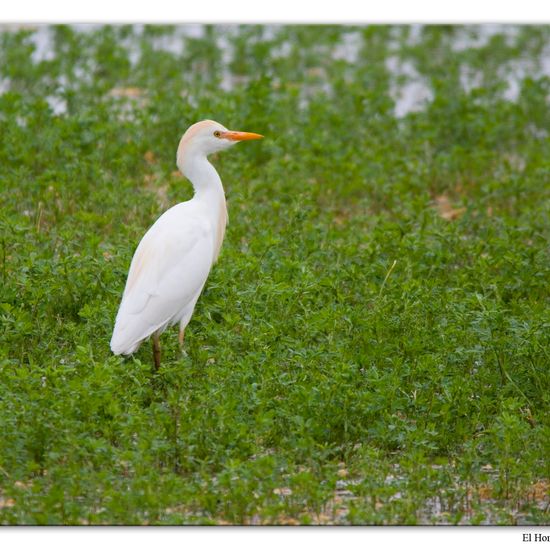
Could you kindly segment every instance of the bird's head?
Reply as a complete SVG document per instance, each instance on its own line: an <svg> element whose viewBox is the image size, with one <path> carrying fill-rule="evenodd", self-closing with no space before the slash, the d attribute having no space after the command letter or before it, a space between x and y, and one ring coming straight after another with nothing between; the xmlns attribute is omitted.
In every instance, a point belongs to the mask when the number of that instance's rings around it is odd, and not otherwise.
<svg viewBox="0 0 550 550"><path fill-rule="evenodd" d="M190 126L181 138L178 149L177 156L178 166L184 159L184 157L190 154L206 156L212 153L226 149L241 141L253 140L263 138L263 136L255 133L238 131L230 131L222 125L212 120L205 120L196 123Z"/></svg>

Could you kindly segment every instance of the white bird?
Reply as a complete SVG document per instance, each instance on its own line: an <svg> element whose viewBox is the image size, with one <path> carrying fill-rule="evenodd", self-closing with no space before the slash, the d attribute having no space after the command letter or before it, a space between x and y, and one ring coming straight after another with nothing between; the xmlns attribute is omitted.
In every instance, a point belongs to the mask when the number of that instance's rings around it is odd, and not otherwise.
<svg viewBox="0 0 550 550"><path fill-rule="evenodd" d="M219 254L228 220L224 189L219 175L207 158L209 154L228 148L240 141L263 138L260 134L246 132L230 131L219 123L209 120L204 120L190 126L181 139L178 147L176 160L178 168L192 183L195 193L191 200L177 204L162 214L144 236L138 246L133 257L110 343L112 353L128 355L134 353L143 341L152 335L154 359L157 370L160 365L160 335L167 327L179 323L179 344L183 345L184 331L192 316L194 309L211 269Z"/></svg>

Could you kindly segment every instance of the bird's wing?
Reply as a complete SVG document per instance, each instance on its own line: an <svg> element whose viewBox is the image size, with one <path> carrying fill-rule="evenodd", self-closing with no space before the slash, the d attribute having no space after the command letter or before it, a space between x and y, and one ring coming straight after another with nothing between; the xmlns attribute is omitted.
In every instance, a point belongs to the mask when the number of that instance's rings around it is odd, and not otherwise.
<svg viewBox="0 0 550 550"><path fill-rule="evenodd" d="M117 316L110 346L114 353L131 353L141 341L169 322L197 298L208 276L212 262L213 250L213 242L210 226L197 216L187 215L185 211L174 207L161 216L145 235L139 244L132 260L122 300Z"/></svg>

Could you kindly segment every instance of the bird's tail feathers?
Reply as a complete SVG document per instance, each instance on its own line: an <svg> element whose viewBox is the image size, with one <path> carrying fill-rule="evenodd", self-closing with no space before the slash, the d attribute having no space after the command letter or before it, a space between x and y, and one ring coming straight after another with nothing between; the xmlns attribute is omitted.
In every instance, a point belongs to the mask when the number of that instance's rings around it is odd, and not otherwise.
<svg viewBox="0 0 550 550"><path fill-rule="evenodd" d="M131 322L120 328L119 323L115 323L115 327L113 333L110 344L111 351L116 355L131 355L139 348L142 342L148 338L154 333L158 331L163 332L169 322L163 322L156 326L151 327L144 331L136 331ZM135 336L137 332L139 336Z"/></svg>

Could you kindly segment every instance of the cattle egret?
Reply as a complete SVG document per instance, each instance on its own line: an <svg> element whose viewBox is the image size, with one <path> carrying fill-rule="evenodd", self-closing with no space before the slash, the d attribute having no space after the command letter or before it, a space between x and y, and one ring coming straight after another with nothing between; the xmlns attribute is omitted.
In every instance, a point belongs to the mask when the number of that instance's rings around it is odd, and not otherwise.
<svg viewBox="0 0 550 550"><path fill-rule="evenodd" d="M168 327L179 322L179 344L183 345L184 332L212 267L219 255L228 219L223 185L217 171L207 159L209 154L226 149L240 141L259 139L264 136L251 132L230 131L219 123L206 119L190 126L181 139L177 151L177 167L191 182L194 188L194 196L191 200L177 204L165 212L145 234L134 253L110 344L112 353L128 355L134 353L145 339L153 336L153 354L156 369L160 367L160 334Z"/></svg>

